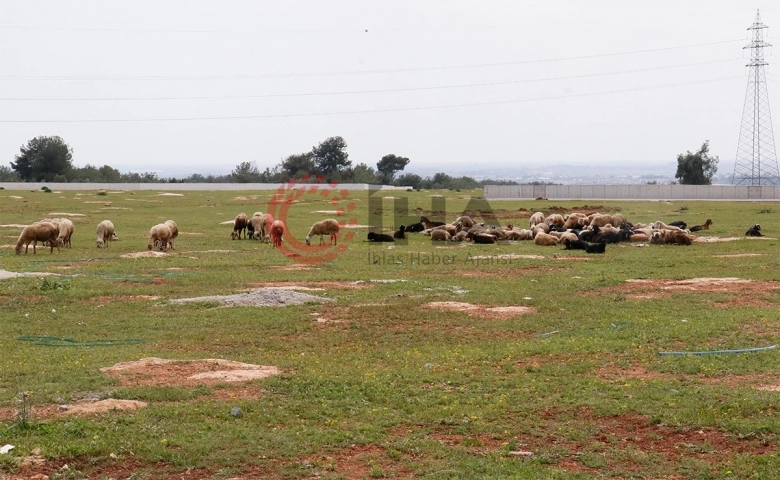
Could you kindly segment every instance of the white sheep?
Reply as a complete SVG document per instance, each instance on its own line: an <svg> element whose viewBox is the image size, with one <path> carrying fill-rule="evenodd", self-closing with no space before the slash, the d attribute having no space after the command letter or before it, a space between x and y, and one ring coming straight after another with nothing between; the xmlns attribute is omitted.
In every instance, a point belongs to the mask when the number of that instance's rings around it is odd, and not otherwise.
<svg viewBox="0 0 780 480"><path fill-rule="evenodd" d="M266 243L270 243L272 239L271 236L271 232L275 219L270 213L266 213L261 216L261 228L260 232L259 237L262 241Z"/></svg>
<svg viewBox="0 0 780 480"><path fill-rule="evenodd" d="M167 249L172 233L168 225L164 224L157 224L150 229L148 245L148 250L150 250L158 248L164 252L168 250Z"/></svg>
<svg viewBox="0 0 780 480"><path fill-rule="evenodd" d="M311 240L314 235L320 235L320 245L324 244L323 236L327 233L330 237L330 241L331 245L337 245L337 237L340 227L338 222L334 219L324 219L326 220L319 221L313 224L305 239L307 245L311 245Z"/></svg>
<svg viewBox="0 0 780 480"><path fill-rule="evenodd" d="M531 228L535 226L544 222L545 217L543 213L541 212L536 212L530 217L529 222L529 228Z"/></svg>
<svg viewBox="0 0 780 480"><path fill-rule="evenodd" d="M37 222L24 228L19 237L15 249L17 255L21 254L22 246L25 247L25 254L27 254L29 244L33 242L34 254L36 253L36 245L38 241L48 243L50 247L50 254L55 246L60 250L60 243L58 239L59 230L52 222Z"/></svg>
<svg viewBox="0 0 780 480"><path fill-rule="evenodd" d="M58 240L61 246L66 246L71 249L71 237L74 232L74 226L73 222L69 219L65 218L56 218L51 221L58 229Z"/></svg>
<svg viewBox="0 0 780 480"><path fill-rule="evenodd" d="M96 232L97 234L97 241L96 239L97 247L100 248L103 244L106 248L110 245L110 241L115 240L116 236L113 223L109 220L104 220L98 224Z"/></svg>
<svg viewBox="0 0 780 480"><path fill-rule="evenodd" d="M554 246L558 245L558 238L543 232L539 231L534 238L534 243L538 245L545 246Z"/></svg>
<svg viewBox="0 0 780 480"><path fill-rule="evenodd" d="M256 212L248 221L247 230L251 231L250 239L261 239L263 236L264 214L261 212Z"/></svg>
<svg viewBox="0 0 780 480"><path fill-rule="evenodd" d="M177 237L179 232L177 226L176 222L172 220L168 220L163 223L168 226L171 232L171 236L168 242L168 246L172 249L174 249L174 241Z"/></svg>
<svg viewBox="0 0 780 480"><path fill-rule="evenodd" d="M449 241L451 237L450 233L443 229L432 229L430 233L432 241Z"/></svg>

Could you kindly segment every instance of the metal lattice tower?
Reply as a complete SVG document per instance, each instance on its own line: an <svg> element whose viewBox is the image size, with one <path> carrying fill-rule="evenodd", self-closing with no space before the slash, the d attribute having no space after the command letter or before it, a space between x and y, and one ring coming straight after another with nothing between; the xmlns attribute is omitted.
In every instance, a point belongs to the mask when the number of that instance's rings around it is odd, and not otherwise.
<svg viewBox="0 0 780 480"><path fill-rule="evenodd" d="M766 78L764 68L768 63L764 61L763 48L771 45L763 40L763 29L769 28L761 22L760 15L757 11L755 22L747 29L753 31L753 40L743 49L751 49L751 58L748 64L749 74L735 164L733 185L779 185L780 181L772 125Z"/></svg>

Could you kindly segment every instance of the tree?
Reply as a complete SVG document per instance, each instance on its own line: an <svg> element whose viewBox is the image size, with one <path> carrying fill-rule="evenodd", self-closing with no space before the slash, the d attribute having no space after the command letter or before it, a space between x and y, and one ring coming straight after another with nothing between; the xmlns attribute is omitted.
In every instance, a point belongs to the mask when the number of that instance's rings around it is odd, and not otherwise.
<svg viewBox="0 0 780 480"><path fill-rule="evenodd" d="M286 180L293 179L298 179L308 174L310 175L315 173L316 168L312 152L307 152L288 156L281 164L281 170Z"/></svg>
<svg viewBox="0 0 780 480"><path fill-rule="evenodd" d="M12 169L16 172L23 181L51 181L62 178L72 169L72 150L59 136L38 136L28 142L26 146L20 147L20 153L11 164Z"/></svg>
<svg viewBox="0 0 780 480"><path fill-rule="evenodd" d="M369 166L364 163L358 163L351 171L351 181L355 183L377 184L380 183L377 174L373 168Z"/></svg>
<svg viewBox="0 0 780 480"><path fill-rule="evenodd" d="M20 181L18 174L8 167L0 164L0 182L15 182Z"/></svg>
<svg viewBox="0 0 780 480"><path fill-rule="evenodd" d="M710 185L713 177L717 171L717 167L719 160L718 156L712 157L709 154L709 139L703 143L701 148L695 153L688 151L686 155L679 154L677 158L678 165L675 178L679 179L679 184L698 185Z"/></svg>
<svg viewBox="0 0 780 480"><path fill-rule="evenodd" d="M410 162L409 158L397 156L394 154L387 154L377 164L377 168L378 176L382 184L391 185L397 172L404 170L405 166Z"/></svg>
<svg viewBox="0 0 780 480"><path fill-rule="evenodd" d="M254 167L250 162L242 162L234 168L234 169L231 173L236 183L247 183L258 182L260 179L260 173L255 165Z"/></svg>
<svg viewBox="0 0 780 480"><path fill-rule="evenodd" d="M312 157L319 171L327 177L332 178L335 173L345 170L352 164L348 158L348 154L345 150L347 145L344 139L339 136L328 138L312 149Z"/></svg>
<svg viewBox="0 0 780 480"><path fill-rule="evenodd" d="M405 186L410 187L414 189L419 189L424 179L419 175L412 173L407 173L397 178L394 182L394 186Z"/></svg>

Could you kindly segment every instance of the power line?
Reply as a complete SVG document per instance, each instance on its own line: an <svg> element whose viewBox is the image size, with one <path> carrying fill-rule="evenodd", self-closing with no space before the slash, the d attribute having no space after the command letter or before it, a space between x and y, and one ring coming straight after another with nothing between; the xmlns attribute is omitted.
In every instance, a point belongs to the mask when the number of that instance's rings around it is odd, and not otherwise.
<svg viewBox="0 0 780 480"><path fill-rule="evenodd" d="M669 84L646 87L585 93L522 99L489 101L418 107L404 107L385 109L342 111L334 112L317 112L282 114L231 116L196 117L174 118L120 119L52 120L0 120L0 124L43 124L112 123L168 122L191 121L239 120L281 118L308 117L326 116L400 112L434 110L521 103L553 100L604 95L618 94L672 87L695 85L743 78L740 76L733 76L713 79Z"/></svg>
<svg viewBox="0 0 780 480"><path fill-rule="evenodd" d="M578 60L640 54L716 45L743 41L743 39L738 39L704 43L630 51L557 58L476 64L472 64L405 68L356 71L315 72L291 73L273 73L246 75L209 75L139 76L52 76L30 75L0 75L0 79L11 80L23 79L28 80L59 80L63 81L82 80L94 81L99 80L114 80L127 81L150 80L200 80L233 79L283 78L294 77L335 76L414 72L493 67Z"/></svg>
<svg viewBox="0 0 780 480"><path fill-rule="evenodd" d="M448 85L383 89L321 92L251 95L217 95L195 96L161 97L114 97L96 98L86 97L64 98L34 98L0 97L0 101L132 101L168 101L191 100L243 99L301 97L314 96L355 95L364 94L391 93L479 87L509 85L538 82L587 78L662 70L731 62L741 58L731 59L666 66L589 74L531 79Z"/></svg>

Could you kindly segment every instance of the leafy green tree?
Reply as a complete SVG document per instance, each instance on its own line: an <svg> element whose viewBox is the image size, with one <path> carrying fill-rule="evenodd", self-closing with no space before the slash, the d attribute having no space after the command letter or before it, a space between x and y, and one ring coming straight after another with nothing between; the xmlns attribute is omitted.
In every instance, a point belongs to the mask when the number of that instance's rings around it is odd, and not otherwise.
<svg viewBox="0 0 780 480"><path fill-rule="evenodd" d="M369 166L364 163L358 163L351 171L351 176L350 180L355 183L378 184L380 183L377 173L373 168Z"/></svg>
<svg viewBox="0 0 780 480"><path fill-rule="evenodd" d="M0 182L17 182L21 180L17 173L10 168L4 165L0 165Z"/></svg>
<svg viewBox="0 0 780 480"><path fill-rule="evenodd" d="M249 162L242 162L234 168L231 174L235 182L240 183L246 183L259 182L261 177L259 170Z"/></svg>
<svg viewBox="0 0 780 480"><path fill-rule="evenodd" d="M419 175L411 173L407 173L398 177L394 182L394 186L406 186L410 187L414 189L420 189L423 182L423 178Z"/></svg>
<svg viewBox="0 0 780 480"><path fill-rule="evenodd" d="M378 176L382 184L391 185L397 172L402 171L410 162L409 158L397 156L394 154L389 154L382 157L382 158L377 164L377 168Z"/></svg>
<svg viewBox="0 0 780 480"><path fill-rule="evenodd" d="M312 152L307 152L288 156L280 165L282 174L285 178L285 180L293 179L298 179L306 175L311 175L315 173L317 168L314 161Z"/></svg>
<svg viewBox="0 0 780 480"><path fill-rule="evenodd" d="M312 157L320 173L324 174L327 178L333 178L340 177L340 175L333 175L347 169L351 166L351 162L348 158L348 154L346 150L347 145L344 139L339 136L328 138L312 149Z"/></svg>
<svg viewBox="0 0 780 480"><path fill-rule="evenodd" d="M121 173L116 169L107 165L103 165L105 166L99 168L99 172L102 180L102 182L111 183L119 183L121 179Z"/></svg>
<svg viewBox="0 0 780 480"><path fill-rule="evenodd" d="M64 179L72 168L72 149L58 136L38 136L31 140L26 145L21 147L20 154L15 156L15 161L11 163L11 167L23 181L52 181Z"/></svg>
<svg viewBox="0 0 780 480"><path fill-rule="evenodd" d="M678 179L680 184L697 185L710 185L713 177L717 171L719 159L717 156L713 157L709 156L709 140L707 140L697 152L693 153L689 151L685 155L679 154L677 158L677 171L674 177Z"/></svg>

